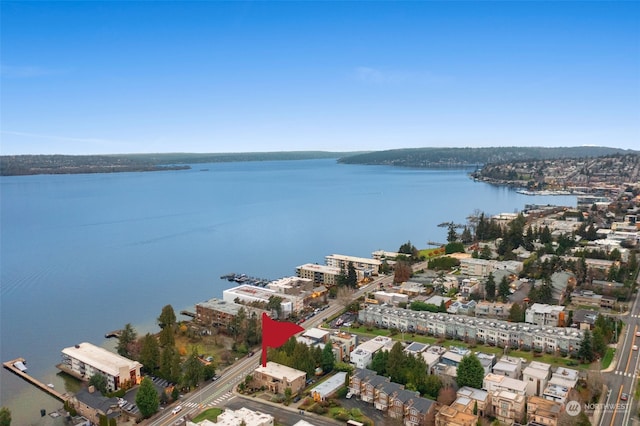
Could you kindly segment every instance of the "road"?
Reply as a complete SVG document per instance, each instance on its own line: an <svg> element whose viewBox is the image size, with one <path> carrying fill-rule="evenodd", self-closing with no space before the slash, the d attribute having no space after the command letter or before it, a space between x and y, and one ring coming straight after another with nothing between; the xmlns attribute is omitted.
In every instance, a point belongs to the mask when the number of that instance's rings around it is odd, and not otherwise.
<svg viewBox="0 0 640 426"><path fill-rule="evenodd" d="M633 350L634 345L640 346L640 337L635 336L640 330L640 307L637 296L631 309L622 319L626 325L623 334L620 338L621 342L618 346L620 351L617 355L617 361L614 371L603 374L610 391L606 399L604 410L599 426L619 426L640 425L637 415L638 409L638 403L634 397L636 381L638 376L640 361L639 350ZM621 400L623 392L629 396L627 401Z"/></svg>

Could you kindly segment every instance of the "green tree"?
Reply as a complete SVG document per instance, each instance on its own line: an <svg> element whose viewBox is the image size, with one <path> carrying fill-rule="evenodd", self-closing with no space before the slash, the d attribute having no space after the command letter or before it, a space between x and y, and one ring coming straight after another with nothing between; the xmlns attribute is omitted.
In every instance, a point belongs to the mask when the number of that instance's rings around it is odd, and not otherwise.
<svg viewBox="0 0 640 426"><path fill-rule="evenodd" d="M159 326L162 328L175 325L176 321L176 316L173 308L171 305L167 305L162 308L161 313L157 320Z"/></svg>
<svg viewBox="0 0 640 426"><path fill-rule="evenodd" d="M99 373L95 373L97 374L92 375L88 382L89 385L94 387L103 394L103 395L107 393L107 380L105 376Z"/></svg>
<svg viewBox="0 0 640 426"><path fill-rule="evenodd" d="M500 282L498 290L499 297L503 300L502 301L506 303L510 294L509 289L510 289L508 280L506 276L503 276Z"/></svg>
<svg viewBox="0 0 640 426"><path fill-rule="evenodd" d="M578 351L578 357L584 362L592 362L595 358L594 350L593 349L592 336L590 330L585 330L583 338L581 342L580 347Z"/></svg>
<svg viewBox="0 0 640 426"><path fill-rule="evenodd" d="M357 287L358 280L357 279L357 273L354 265L353 262L349 262L347 268L347 270L346 285L350 287L355 288Z"/></svg>
<svg viewBox="0 0 640 426"><path fill-rule="evenodd" d="M246 334L246 339L245 337L246 342L249 347L253 346L260 342L261 338L261 334L258 331L258 319L255 310L251 315L247 321Z"/></svg>
<svg viewBox="0 0 640 426"><path fill-rule="evenodd" d="M159 396L152 382L149 378L145 377L142 381L136 395L136 404L143 418L148 418L157 412L159 408Z"/></svg>
<svg viewBox="0 0 640 426"><path fill-rule="evenodd" d="M160 360L160 368L158 372L159 376L171 382L176 383L179 379L179 375L180 374L176 375L175 366L174 368L176 357L179 365L180 360L178 352L174 346L167 346L162 349Z"/></svg>
<svg viewBox="0 0 640 426"><path fill-rule="evenodd" d="M131 344L135 342L137 338L137 334L135 330L131 324L127 323L119 336L118 343L116 348L119 355L129 358L131 358L130 350L129 349Z"/></svg>
<svg viewBox="0 0 640 426"><path fill-rule="evenodd" d="M489 273L489 274L485 283L485 292L487 300L493 301L495 298L496 286L495 279L492 273Z"/></svg>
<svg viewBox="0 0 640 426"><path fill-rule="evenodd" d="M285 405L289 405L291 403L292 397L292 390L290 387L286 387L284 391L284 401Z"/></svg>
<svg viewBox="0 0 640 426"><path fill-rule="evenodd" d="M11 413L9 409L5 407L1 407L3 408L0 408L0 426L10 426L12 418L11 417Z"/></svg>
<svg viewBox="0 0 640 426"><path fill-rule="evenodd" d="M401 383L405 381L402 380L403 374L403 366L404 356L402 344L400 342L396 342L390 351L388 357L386 370L392 382Z"/></svg>
<svg viewBox="0 0 640 426"><path fill-rule="evenodd" d="M519 303L513 303L509 313L509 321L514 322L524 322L525 320L525 312L522 308Z"/></svg>
<svg viewBox="0 0 640 426"><path fill-rule="evenodd" d="M428 374L425 379L423 390L423 394L428 397L435 400L438 397L440 390L443 386L442 382L438 376L433 374Z"/></svg>
<svg viewBox="0 0 640 426"><path fill-rule="evenodd" d="M333 353L332 346L330 343L326 343L324 348L322 352L322 368L324 373L328 373L332 371L334 367L335 363L335 357Z"/></svg>
<svg viewBox="0 0 640 426"><path fill-rule="evenodd" d="M478 358L473 354L464 356L457 368L457 374L456 381L459 387L467 386L478 389L482 388L484 373L484 369Z"/></svg>
<svg viewBox="0 0 640 426"><path fill-rule="evenodd" d="M161 329L159 336L159 343L160 347L175 346L175 325L168 325Z"/></svg>
<svg viewBox="0 0 640 426"><path fill-rule="evenodd" d="M203 365L198 358L199 358L197 352L194 347L194 349L190 355L184 363L184 370L183 383L187 386L191 388L196 386L203 378L204 374L204 370Z"/></svg>
<svg viewBox="0 0 640 426"><path fill-rule="evenodd" d="M465 252L464 245L462 242L449 242L445 247L445 254L459 253L463 253Z"/></svg>
<svg viewBox="0 0 640 426"><path fill-rule="evenodd" d="M380 375L386 375L386 368L388 360L389 352L380 350L375 353L375 354L372 360L371 369L375 371Z"/></svg>
<svg viewBox="0 0 640 426"><path fill-rule="evenodd" d="M156 337L148 333L142 338L142 341L139 361L142 363L144 370L150 373L154 372L159 365L160 357L160 349Z"/></svg>
<svg viewBox="0 0 640 426"><path fill-rule="evenodd" d="M605 354L607 346L603 332L600 328L594 328L592 335L592 342L593 350L597 355L601 357Z"/></svg>
<svg viewBox="0 0 640 426"><path fill-rule="evenodd" d="M282 317L282 305L283 298L279 296L270 296L268 301L267 304L267 309L271 314L275 311L277 316L275 317L278 319Z"/></svg>

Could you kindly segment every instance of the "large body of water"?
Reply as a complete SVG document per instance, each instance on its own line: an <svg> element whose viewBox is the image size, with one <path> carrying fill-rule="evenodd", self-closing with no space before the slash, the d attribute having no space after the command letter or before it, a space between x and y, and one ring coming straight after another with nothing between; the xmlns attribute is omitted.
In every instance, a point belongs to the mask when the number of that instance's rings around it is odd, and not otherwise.
<svg viewBox="0 0 640 426"><path fill-rule="evenodd" d="M334 253L368 257L377 249L395 251L408 240L421 249L427 247L427 241L445 241L446 230L436 225L452 220L461 224L476 208L489 214L519 211L527 203L575 205L575 197L527 197L509 189L476 182L467 177L468 170L422 170L375 166L340 165L334 160L199 164L186 171L80 175L48 175L0 178L1 238L0 244L1 326L0 354L2 362L20 356L27 359L30 373L59 389L68 386L53 366L60 361L60 349L85 341L105 346L104 334L129 322L140 332L156 331L155 321L163 306L170 303L177 312L212 297L218 297L231 284L218 278L225 273L234 272L273 279L295 274L295 266L305 263L324 263L324 256ZM1 405L11 408L15 425L36 423L40 408L53 409L61 404L3 369L1 379Z"/></svg>

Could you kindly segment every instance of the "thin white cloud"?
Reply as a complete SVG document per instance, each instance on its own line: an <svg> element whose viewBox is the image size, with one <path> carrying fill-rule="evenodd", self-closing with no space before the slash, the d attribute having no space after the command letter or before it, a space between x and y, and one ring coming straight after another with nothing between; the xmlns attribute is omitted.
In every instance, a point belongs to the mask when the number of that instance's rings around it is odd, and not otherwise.
<svg viewBox="0 0 640 426"><path fill-rule="evenodd" d="M390 85L410 84L413 85L436 85L450 82L451 78L447 76L441 76L426 72L412 72L396 70L384 70L376 68L362 66L355 68L353 73L356 80L367 84Z"/></svg>
<svg viewBox="0 0 640 426"><path fill-rule="evenodd" d="M2 77L13 78L33 78L52 75L62 74L66 72L62 70L51 69L35 66L12 66L2 64L4 65L0 65L0 74Z"/></svg>

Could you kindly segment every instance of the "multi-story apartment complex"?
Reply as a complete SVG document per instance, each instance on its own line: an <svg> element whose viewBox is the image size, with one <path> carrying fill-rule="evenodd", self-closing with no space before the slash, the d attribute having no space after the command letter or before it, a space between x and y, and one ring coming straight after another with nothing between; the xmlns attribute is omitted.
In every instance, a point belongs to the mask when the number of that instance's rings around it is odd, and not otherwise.
<svg viewBox="0 0 640 426"><path fill-rule="evenodd" d="M354 374L350 377L349 388L350 393L357 396L363 401L373 404L375 408L387 414L390 418L400 420L406 426L419 426L425 424L427 416L435 409L435 401L425 398L420 397L417 392L405 390L403 386L389 381L389 379L382 376L377 375L375 371L364 369L356 368Z"/></svg>
<svg viewBox="0 0 640 426"><path fill-rule="evenodd" d="M559 416L562 411L562 406L560 403L552 401L536 396L528 397L527 406L527 415L530 425L534 426L538 425L545 426L557 426Z"/></svg>
<svg viewBox="0 0 640 426"><path fill-rule="evenodd" d="M301 278L312 279L315 283L330 286L336 285L338 277L341 272L340 268L323 265L313 264L305 264L297 267L296 270L296 275Z"/></svg>
<svg viewBox="0 0 640 426"><path fill-rule="evenodd" d="M248 285L241 285L223 291L223 301L232 302L238 301L249 304L253 302L257 302L267 304L270 298L276 296L282 298L281 305L282 315L287 317L294 313L299 312L304 306L304 299L300 297L277 292L273 290L256 286Z"/></svg>
<svg viewBox="0 0 640 426"><path fill-rule="evenodd" d="M351 263L358 273L365 277L374 275L378 275L380 267L382 263L380 260L335 254L325 256L325 262L327 266L335 267L341 270L347 270L349 263Z"/></svg>
<svg viewBox="0 0 640 426"><path fill-rule="evenodd" d="M565 325L565 319L564 306L560 306L536 303L535 303L525 310L525 322L531 324L542 326L549 326L556 327Z"/></svg>
<svg viewBox="0 0 640 426"><path fill-rule="evenodd" d="M551 367L549 364L533 361L523 370L523 380L526 384L526 396L541 396L545 389L551 376Z"/></svg>
<svg viewBox="0 0 640 426"><path fill-rule="evenodd" d="M504 319L508 318L509 314L512 304L508 303L492 302L482 301L475 306L475 316L478 318L487 318Z"/></svg>
<svg viewBox="0 0 640 426"><path fill-rule="evenodd" d="M500 390L492 392L491 401L493 414L500 422L500 424L511 425L515 423L519 423L524 420L525 407L526 403L524 395L504 390Z"/></svg>
<svg viewBox="0 0 640 426"><path fill-rule="evenodd" d="M494 269L494 262L490 260L474 258L464 258L460 260L460 270L461 274L470 276L483 277L488 276Z"/></svg>
<svg viewBox="0 0 640 426"><path fill-rule="evenodd" d="M253 376L253 380L257 387L263 386L270 391L274 393L283 394L286 388L291 388L292 393L296 394L304 388L306 381L306 373L274 362L267 362L266 366L259 365L254 371Z"/></svg>
<svg viewBox="0 0 640 426"><path fill-rule="evenodd" d="M577 352L582 339L582 331L564 327L541 327L520 323L513 323L497 320L481 319L443 313L429 313L396 308L369 305L359 312L359 321L364 324L370 324L387 328L395 328L400 330L468 341L476 341L495 346L532 349L552 353L557 351L564 354Z"/></svg>
<svg viewBox="0 0 640 426"><path fill-rule="evenodd" d="M111 392L118 390L127 382L133 385L138 384L141 380L141 376L140 371L142 364L124 357L92 344L84 342L74 346L66 348L62 350L62 363L58 365L58 368L82 380L89 380L94 374L101 374L106 378L107 386L107 390Z"/></svg>
<svg viewBox="0 0 640 426"><path fill-rule="evenodd" d="M264 310L247 305L238 304L234 302L228 302L220 299L212 298L210 300L196 304L196 320L205 325L220 328L227 329L238 314L243 308L248 318L255 313L260 319Z"/></svg>

